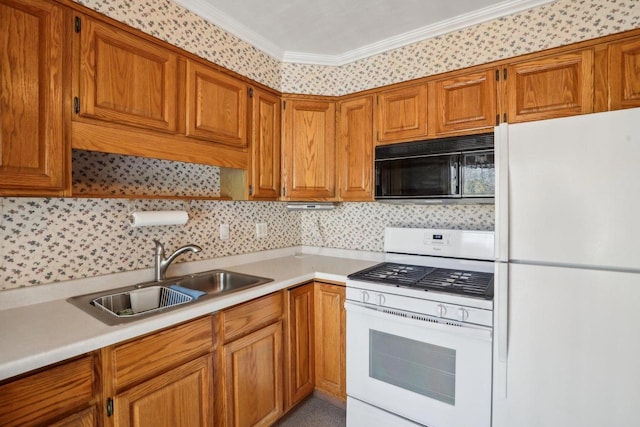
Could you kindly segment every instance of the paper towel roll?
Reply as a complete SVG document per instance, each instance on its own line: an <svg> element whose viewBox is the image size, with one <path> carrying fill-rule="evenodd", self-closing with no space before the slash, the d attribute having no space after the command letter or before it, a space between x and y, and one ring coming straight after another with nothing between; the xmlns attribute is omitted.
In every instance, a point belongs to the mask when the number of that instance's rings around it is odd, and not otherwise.
<svg viewBox="0 0 640 427"><path fill-rule="evenodd" d="M183 225L187 223L189 219L188 213L185 211L144 211L140 212L133 212L130 214L129 223L133 228L148 226L171 225Z"/></svg>

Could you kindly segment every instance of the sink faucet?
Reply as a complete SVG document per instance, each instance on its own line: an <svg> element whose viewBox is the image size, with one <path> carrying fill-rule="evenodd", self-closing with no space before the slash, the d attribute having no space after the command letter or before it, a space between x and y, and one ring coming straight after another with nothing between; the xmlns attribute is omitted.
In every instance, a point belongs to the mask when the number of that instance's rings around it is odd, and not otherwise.
<svg viewBox="0 0 640 427"><path fill-rule="evenodd" d="M188 251L193 251L195 254L203 250L200 246L193 244L183 246L179 248L167 258L165 258L165 251L164 246L160 241L153 239L155 246L154 281L160 281L166 279L166 271L170 264L180 255Z"/></svg>

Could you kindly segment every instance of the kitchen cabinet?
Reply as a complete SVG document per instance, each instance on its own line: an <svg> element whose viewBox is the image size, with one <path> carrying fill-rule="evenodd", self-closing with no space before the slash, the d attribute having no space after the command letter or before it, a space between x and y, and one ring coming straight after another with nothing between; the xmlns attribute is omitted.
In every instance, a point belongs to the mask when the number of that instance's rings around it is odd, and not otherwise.
<svg viewBox="0 0 640 427"><path fill-rule="evenodd" d="M188 60L186 71L186 135L242 148L247 147L247 125L248 85L243 82L197 62Z"/></svg>
<svg viewBox="0 0 640 427"><path fill-rule="evenodd" d="M182 365L117 394L114 399L114 425L118 427L130 426L137 427L151 426L161 427L194 426L192 427L211 426L213 422L209 408L212 395L210 391L211 378L213 372L211 355L207 355Z"/></svg>
<svg viewBox="0 0 640 427"><path fill-rule="evenodd" d="M584 114L593 112L594 92L594 49L584 49L578 51L563 53L557 55L538 57L521 62L510 63L506 67L507 119L508 123L515 123Z"/></svg>
<svg viewBox="0 0 640 427"><path fill-rule="evenodd" d="M315 384L315 366L314 351L315 347L314 336L314 283L309 283L287 291L287 353L286 362L287 394L286 409L291 408L314 391Z"/></svg>
<svg viewBox="0 0 640 427"><path fill-rule="evenodd" d="M282 292L278 292L222 311L218 317L218 334L222 343L218 352L219 373L218 396L222 400L219 411L222 418L218 425L239 427L250 426L265 426L273 424L283 413L284 394L283 389L283 324L282 320L283 304Z"/></svg>
<svg viewBox="0 0 640 427"><path fill-rule="evenodd" d="M113 346L101 349L100 354L103 381L102 400L113 407L104 409L106 418L113 421L115 427L134 426L192 426L213 425L212 394L212 368L213 332L211 317L207 316L144 337Z"/></svg>
<svg viewBox="0 0 640 427"><path fill-rule="evenodd" d="M336 144L337 160L337 171L339 184L340 199L344 201L373 201L373 175L374 153L373 126L373 95L363 96L338 102L338 131Z"/></svg>
<svg viewBox="0 0 640 427"><path fill-rule="evenodd" d="M77 85L78 96L76 109L78 116L118 123L167 132L177 131L178 109L178 55L162 46L86 16L78 15L76 26L80 41L79 73Z"/></svg>
<svg viewBox="0 0 640 427"><path fill-rule="evenodd" d="M45 368L34 373L0 384L0 423L3 427L18 426L52 425L67 426L96 426L94 390L96 386L96 379L94 375L93 357L88 355L50 367Z"/></svg>
<svg viewBox="0 0 640 427"><path fill-rule="evenodd" d="M376 98L375 122L377 143L382 144L424 139L428 136L427 101L427 83L419 83L399 86L395 88L381 91L377 93Z"/></svg>
<svg viewBox="0 0 640 427"><path fill-rule="evenodd" d="M279 97L262 90L254 89L252 100L252 124L251 137L250 184L249 195L251 199L260 200L277 200L280 194L280 168L281 154L280 150L281 144L281 110Z"/></svg>
<svg viewBox="0 0 640 427"><path fill-rule="evenodd" d="M610 102L610 109L614 110L626 108L640 107L640 38L636 37L611 44L609 47L609 71L608 75Z"/></svg>
<svg viewBox="0 0 640 427"><path fill-rule="evenodd" d="M314 294L315 330L315 357L316 389L345 401L346 397L346 313L344 308L345 296L345 286L316 282Z"/></svg>
<svg viewBox="0 0 640 427"><path fill-rule="evenodd" d="M312 98L284 98L283 103L282 172L283 187L282 200L336 200L335 181L336 170L335 147L335 102L317 97Z"/></svg>
<svg viewBox="0 0 640 427"><path fill-rule="evenodd" d="M495 125L497 110L497 89L496 72L500 72L496 67L470 72L465 71L451 74L447 77L429 82L429 88L434 94L428 98L432 104L429 109L434 121L435 135L442 136L455 132L479 130L486 131Z"/></svg>
<svg viewBox="0 0 640 427"><path fill-rule="evenodd" d="M64 25L67 14L65 9L49 1L23 0L19 1L1 0L0 5L0 120L0 196L11 195L62 195L69 179L70 152L65 127L64 97L68 88L67 79L69 64L67 60L68 42Z"/></svg>

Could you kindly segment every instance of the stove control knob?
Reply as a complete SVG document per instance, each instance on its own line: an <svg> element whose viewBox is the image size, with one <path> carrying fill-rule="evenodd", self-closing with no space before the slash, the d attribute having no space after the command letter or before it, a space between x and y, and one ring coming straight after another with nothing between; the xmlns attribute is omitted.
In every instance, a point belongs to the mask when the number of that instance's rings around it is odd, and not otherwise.
<svg viewBox="0 0 640 427"><path fill-rule="evenodd" d="M364 303L368 302L370 298L370 296L368 292L363 290L362 292L361 290L362 302Z"/></svg>
<svg viewBox="0 0 640 427"><path fill-rule="evenodd" d="M458 311L458 319L461 321L465 321L468 319L469 315L469 311L463 308L459 308Z"/></svg>
<svg viewBox="0 0 640 427"><path fill-rule="evenodd" d="M384 295L383 294L379 294L377 295L378 299L378 305L383 306L386 301L386 299Z"/></svg>
<svg viewBox="0 0 640 427"><path fill-rule="evenodd" d="M437 307L437 313L439 317L443 317L446 315L447 311L447 307L443 304L438 304Z"/></svg>

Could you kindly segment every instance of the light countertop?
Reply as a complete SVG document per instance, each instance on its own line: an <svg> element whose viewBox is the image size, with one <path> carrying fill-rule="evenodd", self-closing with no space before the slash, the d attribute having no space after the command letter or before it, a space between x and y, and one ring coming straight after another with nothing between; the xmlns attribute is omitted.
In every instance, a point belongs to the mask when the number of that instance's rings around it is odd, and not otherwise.
<svg viewBox="0 0 640 427"><path fill-rule="evenodd" d="M345 282L347 275L375 264L382 259L382 254L353 251L297 247L286 250L269 251L197 263L191 267L183 266L178 270L180 274L219 268L273 279L273 281L253 288L206 300L161 314L127 324L109 326L66 301L66 297L110 288L93 284L82 289L77 283L64 287L57 284L38 286L40 293L50 292L46 287L57 287L50 298L40 296L41 302L28 305L0 305L0 380L8 378L110 345L139 336L238 304L288 287L314 279ZM141 282L140 275L120 275L117 280L102 278L100 283L117 282L115 288ZM16 300L20 298L20 290L7 295ZM34 289L22 291L25 297L33 293Z"/></svg>

